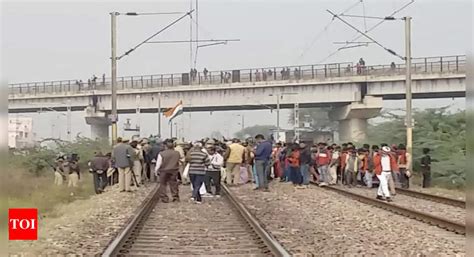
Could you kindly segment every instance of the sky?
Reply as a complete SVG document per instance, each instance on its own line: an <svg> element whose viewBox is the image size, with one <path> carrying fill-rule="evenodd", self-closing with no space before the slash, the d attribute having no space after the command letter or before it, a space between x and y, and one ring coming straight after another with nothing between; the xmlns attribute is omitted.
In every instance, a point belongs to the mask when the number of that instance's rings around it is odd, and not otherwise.
<svg viewBox="0 0 474 257"><path fill-rule="evenodd" d="M198 17L194 14L193 19L198 21L199 27L193 26L193 39L197 30L201 39L239 39L240 41L212 47L200 48L196 58L190 59L190 44L145 44L118 62L118 76L187 72L195 60L197 70L207 69L212 70L356 61L363 56L367 64L387 64L401 61L376 45L347 49L331 55L338 47L334 42L352 40L357 33L339 20L333 19L326 9L339 13L352 7L346 14L374 16L385 16L409 2L409 0L378 0L288 1L241 1L219 0L210 1L198 0ZM2 32L2 74L10 83L72 79L81 79L85 81L93 75L110 74L110 12L187 12L191 2L194 8L197 1L90 1L64 1L59 2L35 1L3 1L1 10ZM418 57L464 54L469 46L472 31L471 22L472 7L469 0L438 1L418 0L394 16L412 16L412 55ZM264 111L197 113L183 115L181 128L188 137L205 137L215 130L230 134L238 130L239 113L245 114L245 125L274 124L276 119L275 113ZM118 51L120 55L177 18L180 14L173 15L121 16L117 17ZM404 25L402 20L385 22L368 33L383 45L404 56ZM65 138L65 116L53 113L23 114L34 117L35 131L40 138L62 133ZM157 36L155 40L190 40L190 18L185 18L174 26ZM424 108L453 104L453 109L464 109L464 99L446 99L442 100L415 101L415 107ZM73 132L90 135L90 130L85 124L82 112L73 115ZM349 22L362 30L369 29L381 20L343 17ZM156 114L141 115L141 121L153 118L155 122L142 123L143 135L156 134ZM384 101L384 108L402 108L405 101ZM119 119L131 118L135 122L134 115L125 115ZM282 112L282 117L288 117L288 112ZM52 128L54 121L59 123ZM185 124L199 125L193 127Z"/></svg>

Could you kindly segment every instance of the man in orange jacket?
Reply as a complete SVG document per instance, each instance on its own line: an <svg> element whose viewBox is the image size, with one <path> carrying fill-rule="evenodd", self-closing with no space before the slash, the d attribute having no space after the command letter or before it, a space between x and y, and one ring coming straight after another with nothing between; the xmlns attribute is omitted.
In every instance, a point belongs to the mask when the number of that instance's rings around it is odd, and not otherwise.
<svg viewBox="0 0 474 257"><path fill-rule="evenodd" d="M374 170L377 177L380 181L376 198L381 200L385 199L387 201L392 201L390 193L388 186L388 181L392 175L390 174L393 172L398 172L398 168L397 161L396 157L391 154L391 150L389 146L385 146L381 148L380 154L375 155L373 160L374 164Z"/></svg>

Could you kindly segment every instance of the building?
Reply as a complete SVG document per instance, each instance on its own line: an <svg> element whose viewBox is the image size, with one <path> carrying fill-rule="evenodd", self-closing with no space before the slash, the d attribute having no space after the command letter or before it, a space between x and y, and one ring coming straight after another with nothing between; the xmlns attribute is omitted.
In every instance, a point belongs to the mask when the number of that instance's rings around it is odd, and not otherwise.
<svg viewBox="0 0 474 257"><path fill-rule="evenodd" d="M335 141L334 133L332 130L326 129L322 129L318 130L301 128L299 129L300 133L299 140L301 142L311 143L310 144L322 142L331 143ZM280 137L279 137L281 142L290 143L295 141L295 135L294 130L283 130L283 128L280 132ZM278 137L275 129L273 132L273 137L276 138Z"/></svg>
<svg viewBox="0 0 474 257"><path fill-rule="evenodd" d="M34 135L32 131L33 121L31 117L14 117L8 119L8 144L9 148L14 148L18 149L30 147L34 146Z"/></svg>

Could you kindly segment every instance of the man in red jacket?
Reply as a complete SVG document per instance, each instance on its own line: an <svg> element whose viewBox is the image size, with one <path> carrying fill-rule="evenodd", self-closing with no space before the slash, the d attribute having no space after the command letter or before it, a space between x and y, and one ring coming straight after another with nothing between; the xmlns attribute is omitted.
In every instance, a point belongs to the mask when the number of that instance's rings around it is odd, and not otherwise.
<svg viewBox="0 0 474 257"><path fill-rule="evenodd" d="M390 193L388 186L388 181L391 176L391 172L398 172L398 168L397 161L396 157L391 154L391 150L389 146L384 146L380 152L380 154L375 155L373 160L374 164L374 170L376 175L380 182L378 189L377 196L376 198L381 200L385 199L387 201L392 201Z"/></svg>

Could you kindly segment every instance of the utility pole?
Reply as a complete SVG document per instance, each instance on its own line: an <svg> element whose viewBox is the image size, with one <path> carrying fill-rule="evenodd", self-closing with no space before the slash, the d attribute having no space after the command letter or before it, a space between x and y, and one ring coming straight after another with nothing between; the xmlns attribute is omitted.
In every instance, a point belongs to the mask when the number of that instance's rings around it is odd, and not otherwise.
<svg viewBox="0 0 474 257"><path fill-rule="evenodd" d="M178 135L178 126L177 122L174 123L175 129L175 137L178 138L179 138Z"/></svg>
<svg viewBox="0 0 474 257"><path fill-rule="evenodd" d="M173 122L171 121L169 122L170 126L170 138L174 137L173 136Z"/></svg>
<svg viewBox="0 0 474 257"><path fill-rule="evenodd" d="M158 138L161 138L161 92L158 92Z"/></svg>
<svg viewBox="0 0 474 257"><path fill-rule="evenodd" d="M408 169L411 173L413 170L413 142L412 133L413 129L412 110L412 99L411 76L411 18L412 17L408 16L404 18L405 22L405 32L406 68L406 120L407 152L411 159Z"/></svg>
<svg viewBox="0 0 474 257"><path fill-rule="evenodd" d="M296 103L294 105L294 128L295 140L299 141L300 140L299 129L299 105L300 104Z"/></svg>
<svg viewBox="0 0 474 257"><path fill-rule="evenodd" d="M277 127L277 134L276 141L279 142L280 140L280 94L278 94L280 93L276 94L277 98L277 125L276 123Z"/></svg>
<svg viewBox="0 0 474 257"><path fill-rule="evenodd" d="M119 14L116 12L110 12L111 18L111 75L112 79L111 84L111 106L111 110L112 132L112 145L116 144L117 138L117 123L118 119L117 110L117 68L116 45L116 16Z"/></svg>
<svg viewBox="0 0 474 257"><path fill-rule="evenodd" d="M71 141L71 100L68 99L67 102L67 139L70 143Z"/></svg>
<svg viewBox="0 0 474 257"><path fill-rule="evenodd" d="M136 98L136 112L137 122L136 127L138 134L139 137L141 137L141 129L140 114L141 110L140 109L140 95L137 95Z"/></svg>

